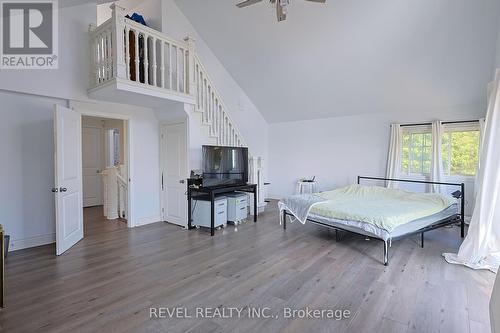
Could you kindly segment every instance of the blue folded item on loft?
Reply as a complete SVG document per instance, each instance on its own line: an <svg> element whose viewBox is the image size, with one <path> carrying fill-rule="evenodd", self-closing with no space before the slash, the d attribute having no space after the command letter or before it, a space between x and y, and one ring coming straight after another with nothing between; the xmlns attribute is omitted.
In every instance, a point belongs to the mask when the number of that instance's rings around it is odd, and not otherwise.
<svg viewBox="0 0 500 333"><path fill-rule="evenodd" d="M139 14L134 12L131 16L127 15L125 16L128 18L140 24L147 26L147 25L142 15Z"/></svg>

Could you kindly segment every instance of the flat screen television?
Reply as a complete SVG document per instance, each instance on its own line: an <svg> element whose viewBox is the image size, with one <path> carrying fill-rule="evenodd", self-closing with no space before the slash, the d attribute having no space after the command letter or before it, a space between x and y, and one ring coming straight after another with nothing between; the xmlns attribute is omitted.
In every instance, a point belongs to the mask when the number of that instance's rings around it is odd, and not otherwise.
<svg viewBox="0 0 500 333"><path fill-rule="evenodd" d="M248 181L248 148L240 147L210 146L205 145L202 147L203 183L203 187L211 187L246 184Z"/></svg>

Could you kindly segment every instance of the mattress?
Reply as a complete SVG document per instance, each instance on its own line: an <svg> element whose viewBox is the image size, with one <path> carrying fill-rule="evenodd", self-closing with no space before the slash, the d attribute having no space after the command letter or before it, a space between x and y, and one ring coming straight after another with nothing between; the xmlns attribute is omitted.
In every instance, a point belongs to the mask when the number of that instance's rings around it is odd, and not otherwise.
<svg viewBox="0 0 500 333"><path fill-rule="evenodd" d="M309 214L309 219L331 226L373 237L379 238L385 241L405 235L416 231L458 214L458 204L455 203L439 212L428 216L416 219L398 226L393 229L390 232L371 223L351 220L345 220L328 217L315 214Z"/></svg>
<svg viewBox="0 0 500 333"><path fill-rule="evenodd" d="M391 233L398 227L418 219L427 217L436 214L457 203L456 199L450 196L436 193L419 193L407 191L399 189L392 189L376 186L351 185L346 187L315 194L325 200L316 204L310 209L310 213L339 220L344 220L364 222L372 224Z"/></svg>

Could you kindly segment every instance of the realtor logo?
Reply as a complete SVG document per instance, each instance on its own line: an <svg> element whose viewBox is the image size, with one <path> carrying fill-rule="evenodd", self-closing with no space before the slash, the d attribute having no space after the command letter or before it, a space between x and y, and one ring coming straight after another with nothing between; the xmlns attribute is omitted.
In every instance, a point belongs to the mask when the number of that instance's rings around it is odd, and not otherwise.
<svg viewBox="0 0 500 333"><path fill-rule="evenodd" d="M2 30L1 37L1 57L0 68L7 69L56 69L58 65L57 48L57 17L57 0L43 0L21 1L1 1L1 26Z"/></svg>

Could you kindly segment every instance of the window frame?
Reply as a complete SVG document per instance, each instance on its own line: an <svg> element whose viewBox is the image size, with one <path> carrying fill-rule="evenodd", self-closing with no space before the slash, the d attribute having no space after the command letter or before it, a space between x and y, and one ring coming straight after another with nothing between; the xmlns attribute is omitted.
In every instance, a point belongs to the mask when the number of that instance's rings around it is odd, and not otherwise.
<svg viewBox="0 0 500 333"><path fill-rule="evenodd" d="M478 158L480 158L481 136L481 131L479 123L471 122L465 123L453 123L443 124L443 134L447 133L456 132L460 132L475 131L479 132L478 153ZM478 169L476 169L476 175L451 175L451 141L449 141L448 150L448 170L445 169L443 164L443 176L447 179L475 179L477 174ZM441 152L443 147L441 143Z"/></svg>
<svg viewBox="0 0 500 333"><path fill-rule="evenodd" d="M411 173L412 155L412 148L411 137L410 140L409 153L408 170L407 174L404 172L402 167L403 161L403 136L406 134L431 134L431 141L432 139L432 127L429 125L417 125L413 126L405 126L401 128L401 135L402 135L400 151L401 151L400 174L402 177L406 177L409 179L426 179L430 177L430 173L423 173L425 172L417 173ZM431 148L432 150L432 143ZM423 164L422 169L423 171Z"/></svg>

